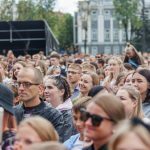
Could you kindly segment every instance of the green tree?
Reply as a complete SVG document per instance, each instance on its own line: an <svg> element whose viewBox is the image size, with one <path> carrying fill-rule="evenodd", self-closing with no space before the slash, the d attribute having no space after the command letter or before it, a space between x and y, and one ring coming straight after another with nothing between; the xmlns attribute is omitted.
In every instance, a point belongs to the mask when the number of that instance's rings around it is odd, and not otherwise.
<svg viewBox="0 0 150 150"><path fill-rule="evenodd" d="M136 29L141 28L139 27L143 24L142 23L139 16L139 8L140 0L113 0L113 1L115 8L115 14L118 20L121 21L125 31L126 35L126 41L131 40L129 39L128 30L130 24L131 26L131 39L132 37L132 36L135 30Z"/></svg>
<svg viewBox="0 0 150 150"><path fill-rule="evenodd" d="M1 0L0 4L1 2L0 7L0 20L2 21L6 21L13 20L13 0L9 1L11 0Z"/></svg>
<svg viewBox="0 0 150 150"><path fill-rule="evenodd" d="M33 2L33 0L27 0L29 1L23 0L19 0L19 2L17 6L18 17L17 20L32 20L34 17L36 13L36 8Z"/></svg>
<svg viewBox="0 0 150 150"><path fill-rule="evenodd" d="M149 8L146 8L145 0L141 0L142 4L142 9L141 13L142 25L140 29L136 30L134 39L132 41L137 48L138 46L138 50L139 48L142 52L146 51L150 52L150 41L149 43L150 39L150 20L148 16L147 12Z"/></svg>

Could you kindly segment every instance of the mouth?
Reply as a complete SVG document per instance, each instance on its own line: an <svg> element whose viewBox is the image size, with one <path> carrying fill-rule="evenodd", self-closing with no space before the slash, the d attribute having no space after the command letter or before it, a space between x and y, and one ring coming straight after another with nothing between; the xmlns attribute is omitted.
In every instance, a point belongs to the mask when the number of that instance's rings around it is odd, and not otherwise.
<svg viewBox="0 0 150 150"><path fill-rule="evenodd" d="M50 96L48 95L44 95L45 98L50 98Z"/></svg>

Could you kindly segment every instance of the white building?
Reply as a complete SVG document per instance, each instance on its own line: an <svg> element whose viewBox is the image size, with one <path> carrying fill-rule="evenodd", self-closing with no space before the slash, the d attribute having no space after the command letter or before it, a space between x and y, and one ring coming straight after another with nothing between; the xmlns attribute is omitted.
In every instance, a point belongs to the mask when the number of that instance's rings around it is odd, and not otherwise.
<svg viewBox="0 0 150 150"><path fill-rule="evenodd" d="M83 11L84 10L84 6L83 6L85 1L80 1L79 4L79 10L76 14L75 12L74 23L74 42L75 46L77 46L79 50L80 51L84 53L85 52L88 54L95 55L99 53L112 54L117 54L121 53L124 48L126 38L125 34L125 30L121 29L121 24L115 19L114 15L114 11L113 0L90 0L88 3L88 11L86 12L87 16L86 17ZM84 25L85 23L83 19L87 20L87 29L86 31ZM86 37L86 32L87 30L87 35Z"/></svg>

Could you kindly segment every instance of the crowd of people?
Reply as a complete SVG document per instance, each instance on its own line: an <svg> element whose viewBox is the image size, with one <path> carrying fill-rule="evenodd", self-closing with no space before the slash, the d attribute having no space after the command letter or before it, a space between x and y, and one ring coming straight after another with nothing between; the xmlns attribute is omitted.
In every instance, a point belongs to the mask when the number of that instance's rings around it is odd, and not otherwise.
<svg viewBox="0 0 150 150"><path fill-rule="evenodd" d="M42 52L32 55L28 55L15 57L13 51L9 50L6 56L0 55L0 108L0 117L1 123L0 127L1 135L0 140L2 150L138 150L150 150L150 61L150 57L148 53L140 54L134 46L128 43L122 55L114 55L98 54L95 56L79 53L71 55L64 54L62 55L53 50L49 56L45 56Z"/></svg>

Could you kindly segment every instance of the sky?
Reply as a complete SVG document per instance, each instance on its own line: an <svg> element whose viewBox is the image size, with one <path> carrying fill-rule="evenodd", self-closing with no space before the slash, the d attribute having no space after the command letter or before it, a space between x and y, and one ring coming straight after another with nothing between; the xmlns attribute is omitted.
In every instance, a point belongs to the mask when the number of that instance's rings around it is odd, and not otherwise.
<svg viewBox="0 0 150 150"><path fill-rule="evenodd" d="M77 9L78 5L77 6L78 2L78 1L82 1L84 0L56 0L56 5L54 10L57 11L66 12L64 13L68 12L66 13L72 13L70 14L74 15L74 12L78 10ZM150 0L145 0L145 2L150 2Z"/></svg>
<svg viewBox="0 0 150 150"><path fill-rule="evenodd" d="M68 12L66 13L71 13L73 15L76 10L77 12L77 5L79 0L56 0L56 5L54 10L57 11L66 12L64 13Z"/></svg>

